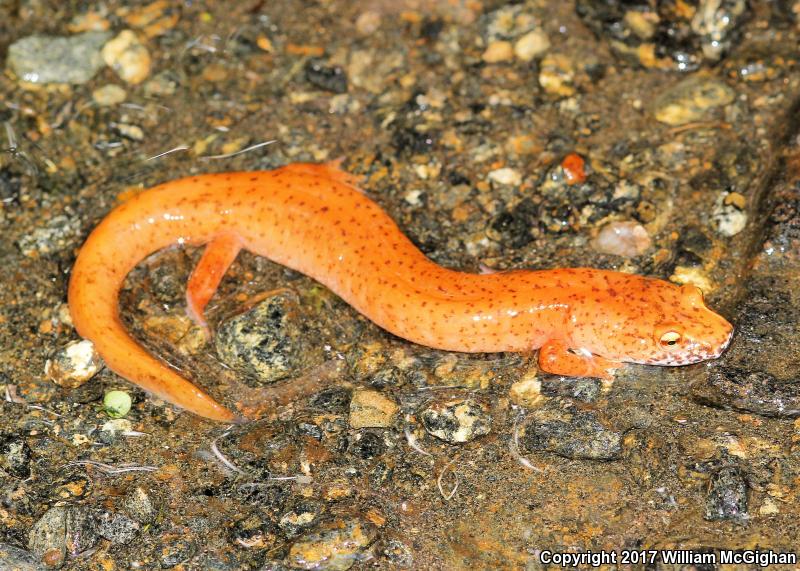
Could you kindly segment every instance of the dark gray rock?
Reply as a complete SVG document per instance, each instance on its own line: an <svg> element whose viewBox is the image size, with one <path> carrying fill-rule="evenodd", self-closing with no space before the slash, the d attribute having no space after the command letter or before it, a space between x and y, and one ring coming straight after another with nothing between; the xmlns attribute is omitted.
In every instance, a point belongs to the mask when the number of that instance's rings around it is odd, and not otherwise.
<svg viewBox="0 0 800 571"><path fill-rule="evenodd" d="M604 425L593 412L555 413L543 411L526 423L520 442L523 448L529 451L548 451L571 459L612 460L620 457L622 433Z"/></svg>
<svg viewBox="0 0 800 571"><path fill-rule="evenodd" d="M739 410L759 414L764 416L790 418L800 416L800 384L799 380L789 381L780 381L770 374L762 372L752 372L732 366L714 368L702 379L691 386L691 394L694 400L702 404L719 408Z"/></svg>
<svg viewBox="0 0 800 571"><path fill-rule="evenodd" d="M31 553L22 549L6 544L0 543L0 562L2 569L10 571L44 571L48 568L43 564Z"/></svg>
<svg viewBox="0 0 800 571"><path fill-rule="evenodd" d="M738 467L726 467L715 473L711 478L705 504L705 519L710 520L740 520L747 517L747 483L744 475Z"/></svg>
<svg viewBox="0 0 800 571"><path fill-rule="evenodd" d="M0 469L14 477L24 479L30 477L30 464L32 456L31 449L22 437L16 435L0 434Z"/></svg>

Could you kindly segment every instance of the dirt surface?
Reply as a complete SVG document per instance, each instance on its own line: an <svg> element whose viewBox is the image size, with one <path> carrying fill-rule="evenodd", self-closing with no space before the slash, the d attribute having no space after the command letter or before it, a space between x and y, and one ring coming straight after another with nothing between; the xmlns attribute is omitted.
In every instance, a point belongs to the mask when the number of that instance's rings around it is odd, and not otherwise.
<svg viewBox="0 0 800 571"><path fill-rule="evenodd" d="M576 2L255 0L235 3L12 2L0 3L0 149L0 391L0 569L545 569L543 552L615 552L619 567L638 569L715 569L726 549L796 554L800 535L800 348L800 131L797 126L799 1ZM110 209L154 184L189 174L271 168L298 161L339 159L426 254L441 265L467 270L590 266L645 274L702 287L708 303L737 326L732 347L715 362L677 368L626 365L610 383L542 374L529 354L466 355L432 350L390 336L310 279L247 253L238 256L207 312L216 337L208 342L185 314L184 285L202 250L180 247L153 255L132 271L120 299L123 320L140 341L228 405L261 418L232 428L202 420L149 397L93 360L83 372L65 299L69 273L81 242ZM651 551L672 549L717 559L696 567L651 560ZM104 406L104 393L117 389L133 397L131 410L115 420ZM621 561L622 550L644 551L645 560Z"/></svg>

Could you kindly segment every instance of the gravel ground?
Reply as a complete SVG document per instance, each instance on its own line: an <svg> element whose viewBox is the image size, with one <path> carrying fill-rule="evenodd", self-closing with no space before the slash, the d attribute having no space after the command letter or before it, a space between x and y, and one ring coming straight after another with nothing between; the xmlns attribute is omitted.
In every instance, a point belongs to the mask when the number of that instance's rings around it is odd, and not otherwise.
<svg viewBox="0 0 800 571"><path fill-rule="evenodd" d="M0 2L0 233L0 499L0 569L153 569L215 570L352 569L546 569L545 552L686 550L720 559L724 550L798 551L800 503L800 131L798 127L800 4L797 0L569 1L286 0L269 2L99 3L40 1ZM151 398L106 369L73 329L66 304L66 285L79 245L111 208L156 183L195 173L261 169L338 157L426 254L441 265L468 270L591 266L641 273L702 287L709 303L738 328L730 350L718 361L674 369L629 365L610 382L543 375L529 354L448 354L389 336L311 279L251 255L240 254L208 309L212 341L186 317L183 288L201 250L177 247L149 257L130 274L120 300L123 319L139 340L226 403L260 419L234 428L207 422ZM632 558L630 569L716 569Z"/></svg>

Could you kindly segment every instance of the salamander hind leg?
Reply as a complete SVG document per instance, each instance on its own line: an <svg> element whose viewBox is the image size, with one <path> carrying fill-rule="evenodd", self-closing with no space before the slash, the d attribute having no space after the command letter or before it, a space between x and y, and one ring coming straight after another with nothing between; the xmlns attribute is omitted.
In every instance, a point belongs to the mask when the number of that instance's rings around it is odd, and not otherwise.
<svg viewBox="0 0 800 571"><path fill-rule="evenodd" d="M613 379L613 370L620 367L621 363L609 360L589 353L584 354L573 352L563 341L549 340L541 347L539 355L539 366L541 370L554 374L575 377L594 377L608 380Z"/></svg>
<svg viewBox="0 0 800 571"><path fill-rule="evenodd" d="M242 246L239 237L234 234L222 234L212 239L207 245L201 259L189 278L186 295L187 303L187 311L192 320L204 330L209 337L209 332L204 316L204 311L209 301L216 291L224 275L237 256Z"/></svg>

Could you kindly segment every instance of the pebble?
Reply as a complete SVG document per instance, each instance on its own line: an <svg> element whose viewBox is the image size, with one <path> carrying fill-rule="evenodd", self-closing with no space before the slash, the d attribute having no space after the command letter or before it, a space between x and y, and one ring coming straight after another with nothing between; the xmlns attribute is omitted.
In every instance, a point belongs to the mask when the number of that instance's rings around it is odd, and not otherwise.
<svg viewBox="0 0 800 571"><path fill-rule="evenodd" d="M351 567L360 559L361 551L369 545L375 537L376 532L372 525L354 519L336 521L322 529L308 534L301 538L292 545L285 560L286 564L293 569L328 571L345 571Z"/></svg>
<svg viewBox="0 0 800 571"><path fill-rule="evenodd" d="M21 39L8 46L8 64L12 71L23 81L42 84L53 83L61 83L82 84L88 82L103 66L103 59L100 53L100 49L109 37L110 33L93 31L67 37L36 35Z"/></svg>
<svg viewBox="0 0 800 571"><path fill-rule="evenodd" d="M92 93L92 98L99 106L113 106L118 104L124 102L127 96L127 92L120 86L113 84L109 84L96 89Z"/></svg>
<svg viewBox="0 0 800 571"><path fill-rule="evenodd" d="M512 186L519 186L522 181L522 176L517 170L507 167L491 170L488 174L489 180L501 184Z"/></svg>
<svg viewBox="0 0 800 571"><path fill-rule="evenodd" d="M302 501L291 510L283 514L278 521L278 526L287 538L292 538L297 537L306 529L310 527L317 522L322 510L322 506L318 502L311 500Z"/></svg>
<svg viewBox="0 0 800 571"><path fill-rule="evenodd" d="M358 390L353 392L350 404L350 412L349 421L351 428L357 429L364 428L384 428L389 427L393 424L398 408L397 404L377 391L369 390Z"/></svg>
<svg viewBox="0 0 800 571"><path fill-rule="evenodd" d="M68 555L74 556L93 547L98 539L93 516L87 508L76 506L56 506L49 509L31 528L28 538L28 549L41 561L46 561L49 567L57 567L62 565Z"/></svg>
<svg viewBox="0 0 800 571"><path fill-rule="evenodd" d="M62 215L57 215L47 221L44 227L37 228L20 239L18 244L23 254L32 258L38 254L45 255L61 251L73 246L78 242L78 235L80 231L80 218L76 217L70 217Z"/></svg>
<svg viewBox="0 0 800 571"><path fill-rule="evenodd" d="M512 384L509 393L509 397L514 404L525 407L531 407L536 405L544 399L541 393L541 383L535 370L531 370L524 375L521 379Z"/></svg>
<svg viewBox="0 0 800 571"><path fill-rule="evenodd" d="M187 561L195 555L196 551L196 546L194 542L184 539L178 539L178 540L167 543L162 546L160 556L160 563L162 568L171 568Z"/></svg>
<svg viewBox="0 0 800 571"><path fill-rule="evenodd" d="M113 543L128 544L135 538L140 528L139 524L125 515L120 513L104 511L97 518L97 530L99 535Z"/></svg>
<svg viewBox="0 0 800 571"><path fill-rule="evenodd" d="M30 466L32 455L32 450L22 437L9 434L0 434L0 469L13 477L21 479L26 479L31 475Z"/></svg>
<svg viewBox="0 0 800 571"><path fill-rule="evenodd" d="M547 451L571 459L612 460L620 457L622 433L609 428L599 421L595 413L580 411L569 413L545 410L535 412L530 421L526 423L520 442L527 451Z"/></svg>
<svg viewBox="0 0 800 571"><path fill-rule="evenodd" d="M7 571L45 571L49 568L40 562L32 553L5 543L0 543L0 558Z"/></svg>
<svg viewBox="0 0 800 571"><path fill-rule="evenodd" d="M561 54L548 54L542 60L540 64L539 78L539 83L546 93L562 97L568 97L574 95L577 91L574 84L575 76L575 70L573 61L568 56Z"/></svg>
<svg viewBox="0 0 800 571"><path fill-rule="evenodd" d="M152 523L155 519L156 511L151 498L147 491L139 486L135 486L127 493L123 502L123 508L127 515L140 524L145 525Z"/></svg>
<svg viewBox="0 0 800 571"><path fill-rule="evenodd" d="M490 43L482 55L483 61L487 63L497 63L509 61L514 58L514 50L510 42L503 40L497 40Z"/></svg>
<svg viewBox="0 0 800 571"><path fill-rule="evenodd" d="M471 441L490 432L493 419L484 406L473 400L467 399L439 401L427 406L420 414L422 422L427 432L444 441L452 443L463 443Z"/></svg>
<svg viewBox="0 0 800 571"><path fill-rule="evenodd" d="M731 103L735 97L735 91L723 82L715 78L699 76L693 76L683 80L665 91L655 99L654 115L657 120L668 125L677 126L711 118L711 114L714 109Z"/></svg>
<svg viewBox="0 0 800 571"><path fill-rule="evenodd" d="M739 193L725 191L719 194L712 212L712 219L715 228L720 235L727 237L731 237L741 232L746 227L748 216L744 206L746 206L744 197Z"/></svg>
<svg viewBox="0 0 800 571"><path fill-rule="evenodd" d="M152 63L149 51L132 30L123 30L103 47L102 54L104 62L114 70L121 79L127 83L135 85L145 80L149 75Z"/></svg>
<svg viewBox="0 0 800 571"><path fill-rule="evenodd" d="M346 93L348 89L347 75L344 69L338 66L333 66L327 65L318 60L309 60L305 68L305 76L307 81L316 87L323 90L339 94Z"/></svg>
<svg viewBox="0 0 800 571"><path fill-rule="evenodd" d="M727 367L715 367L703 378L691 386L691 395L694 400L705 405L726 409L731 409L754 413L769 417L786 418L800 417L800 384L789 382L782 382L769 373L729 366Z"/></svg>
<svg viewBox="0 0 800 571"><path fill-rule="evenodd" d="M646 229L638 223L633 221L614 221L603 226L597 236L592 242L594 249L602 253L627 257L633 257L643 254L651 247L652 242Z"/></svg>
<svg viewBox="0 0 800 571"><path fill-rule="evenodd" d="M526 62L532 61L533 59L546 53L549 49L551 45L549 38L545 32L537 29L527 33L514 42L513 50L516 57L520 60Z"/></svg>
<svg viewBox="0 0 800 571"><path fill-rule="evenodd" d="M711 477L705 503L705 520L742 520L748 517L747 510L748 506L747 495L747 482L743 473L738 467L724 467Z"/></svg>
<svg viewBox="0 0 800 571"><path fill-rule="evenodd" d="M292 295L285 293L278 293L260 303L250 310L224 322L218 329L214 341L217 353L223 362L234 369L263 382L270 382L283 378L300 365L300 356L297 351L294 339L300 336L301 332L292 317L295 301Z"/></svg>
<svg viewBox="0 0 800 571"><path fill-rule="evenodd" d="M356 20L356 30L362 35L367 36L372 34L380 28L382 17L380 12L376 10L368 10L360 14Z"/></svg>
<svg viewBox="0 0 800 571"><path fill-rule="evenodd" d="M133 431L133 424L129 420L121 418L114 418L104 423L100 430L100 437L103 442L110 443L123 433Z"/></svg>
<svg viewBox="0 0 800 571"><path fill-rule="evenodd" d="M53 358L46 361L44 370L45 374L51 381L64 388L73 389L82 385L98 373L103 365L102 359L96 351L93 343L87 340L71 342L59 350Z"/></svg>

